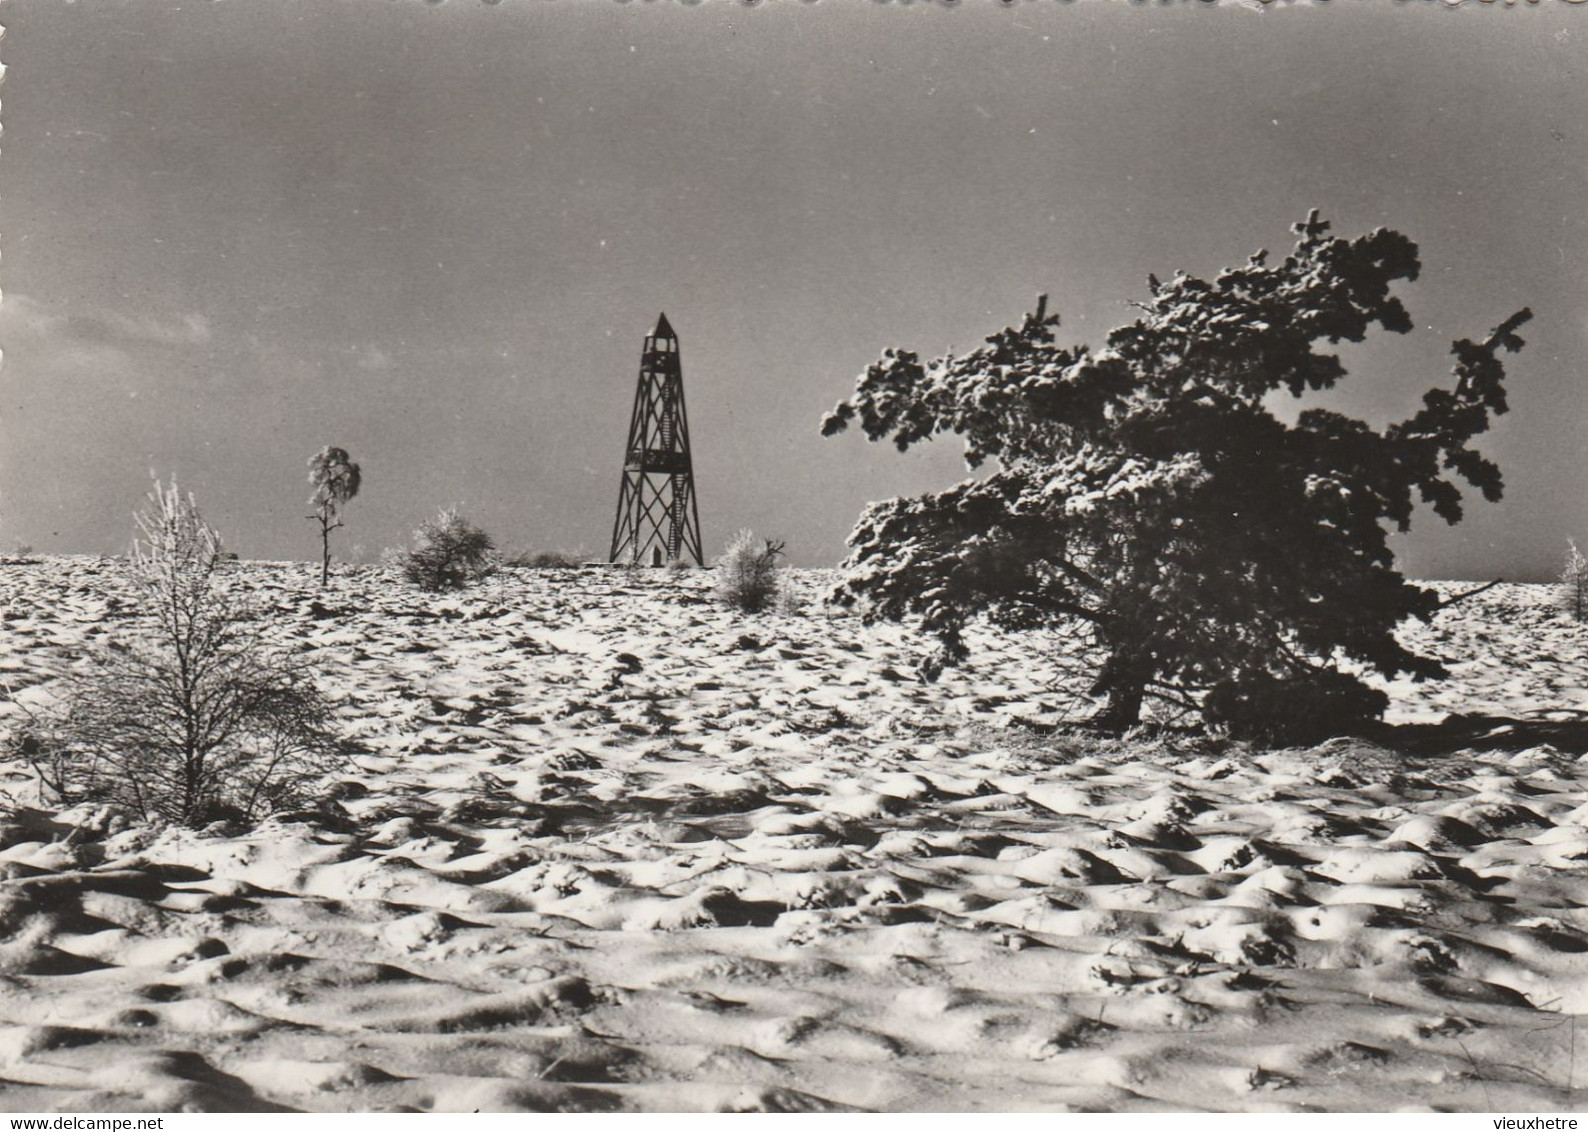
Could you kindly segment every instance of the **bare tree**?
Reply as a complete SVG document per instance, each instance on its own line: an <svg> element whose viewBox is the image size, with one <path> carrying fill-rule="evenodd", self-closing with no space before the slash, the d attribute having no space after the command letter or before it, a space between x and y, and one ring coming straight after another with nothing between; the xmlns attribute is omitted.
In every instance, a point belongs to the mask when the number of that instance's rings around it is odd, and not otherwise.
<svg viewBox="0 0 1588 1132"><path fill-rule="evenodd" d="M339 447L328 446L309 459L309 481L316 489L308 502L316 509L308 518L319 522L322 542L322 587L328 584L330 559L329 534L344 525L340 517L342 509L358 492L361 485L361 470L357 463L352 462L347 451Z"/></svg>
<svg viewBox="0 0 1588 1132"><path fill-rule="evenodd" d="M225 558L220 537L202 518L191 497L157 483L137 521L143 536L128 559L128 576L140 618L135 637L114 643L64 678L59 707L36 717L32 728L12 742L32 762L45 786L64 800L92 800L121 806L143 817L192 824L227 815L252 820L271 810L303 802L316 778L340 765L345 757L334 733L330 706L317 691L303 659L269 647L251 610L227 591L220 578Z"/></svg>
<svg viewBox="0 0 1588 1132"><path fill-rule="evenodd" d="M1560 578L1561 590L1560 596L1562 607L1574 621L1588 620L1588 561L1573 541L1569 540L1569 549Z"/></svg>

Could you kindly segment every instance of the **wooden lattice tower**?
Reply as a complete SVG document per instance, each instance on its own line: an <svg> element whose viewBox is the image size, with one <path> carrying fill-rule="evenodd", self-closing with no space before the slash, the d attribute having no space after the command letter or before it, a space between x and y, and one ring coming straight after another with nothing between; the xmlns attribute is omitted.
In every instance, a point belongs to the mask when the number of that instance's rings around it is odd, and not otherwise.
<svg viewBox="0 0 1588 1132"><path fill-rule="evenodd" d="M610 555L611 562L654 565L689 558L704 566L677 336L663 313L645 340L633 409Z"/></svg>

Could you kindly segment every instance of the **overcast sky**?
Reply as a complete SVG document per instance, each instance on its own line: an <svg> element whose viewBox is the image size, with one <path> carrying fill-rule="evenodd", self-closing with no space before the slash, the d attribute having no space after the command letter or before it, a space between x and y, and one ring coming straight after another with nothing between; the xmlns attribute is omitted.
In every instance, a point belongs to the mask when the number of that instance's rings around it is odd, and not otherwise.
<svg viewBox="0 0 1588 1132"><path fill-rule="evenodd" d="M365 471L339 550L373 559L441 505L460 503L508 549L607 551L642 336L664 309L680 336L704 539L713 554L743 525L785 540L798 563L831 564L866 500L947 486L964 474L956 443L906 457L853 434L823 440L818 421L885 347L967 350L1050 294L1070 340L1096 342L1129 316L1148 273L1211 272L1289 241L1288 225L1317 206L1344 236L1391 225L1421 245L1425 274L1404 292L1419 329L1409 338L1350 352L1353 375L1332 400L1380 422L1412 412L1427 385L1447 380L1451 338L1480 335L1523 304L1537 313L1509 370L1513 411L1483 443L1507 475L1505 503L1474 502L1460 528L1427 516L1400 550L1418 577L1551 574L1571 537L1588 543L1588 4L1486 5L1344 0L1310 8L1052 2L927 4L478 0L6 0L0 345L0 550L122 551L151 471L176 476L244 557L312 558L305 460L325 443L346 446Z"/></svg>

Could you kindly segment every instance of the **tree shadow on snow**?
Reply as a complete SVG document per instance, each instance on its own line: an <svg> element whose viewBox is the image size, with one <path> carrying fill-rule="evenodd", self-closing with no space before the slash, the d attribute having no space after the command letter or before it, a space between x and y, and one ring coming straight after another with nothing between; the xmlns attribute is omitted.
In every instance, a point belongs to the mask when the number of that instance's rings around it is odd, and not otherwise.
<svg viewBox="0 0 1588 1132"><path fill-rule="evenodd" d="M1482 751L1505 750L1519 751L1546 745L1566 754L1580 755L1588 752L1588 711L1549 710L1548 718L1453 714L1437 724L1405 724L1384 726L1372 738L1388 747L1425 755L1442 755L1465 749Z"/></svg>

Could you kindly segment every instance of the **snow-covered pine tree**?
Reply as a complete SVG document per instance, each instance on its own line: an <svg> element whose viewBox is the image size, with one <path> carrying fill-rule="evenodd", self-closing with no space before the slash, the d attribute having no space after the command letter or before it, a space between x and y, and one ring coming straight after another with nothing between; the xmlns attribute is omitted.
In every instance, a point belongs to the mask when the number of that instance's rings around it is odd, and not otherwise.
<svg viewBox="0 0 1588 1132"><path fill-rule="evenodd" d="M1206 719L1238 735L1274 740L1309 738L1356 728L1381 714L1386 697L1336 666L1341 658L1383 675L1442 676L1438 661L1409 652L1393 636L1402 618L1431 616L1439 597L1397 573L1386 535L1408 527L1419 498L1451 524L1463 516L1455 474L1493 501L1502 494L1499 469L1469 445L1506 406L1500 350L1517 351L1527 309L1512 315L1481 341L1457 341L1452 387L1430 389L1418 413L1382 431L1337 412L1311 407L1288 425L1269 408L1270 394L1326 390L1346 376L1345 366L1323 344L1361 341L1371 327L1404 334L1414 325L1391 286L1418 277L1417 245L1386 228L1352 240L1333 238L1315 211L1299 226L1293 253L1272 265L1264 251L1210 281L1183 274L1164 284L1152 277L1139 319L1112 332L1101 350L1058 345L1045 304L968 355L924 362L914 353L890 349L860 377L855 393L823 421L828 436L857 420L869 439L891 438L900 450L944 432L962 436L972 468L992 457L997 470L941 492L872 504L854 529L838 600L859 605L869 619L915 616L942 642L934 665L964 659L963 628L979 615L1005 627L1068 626L1095 650L1099 723L1128 728L1154 691L1195 700Z"/></svg>

